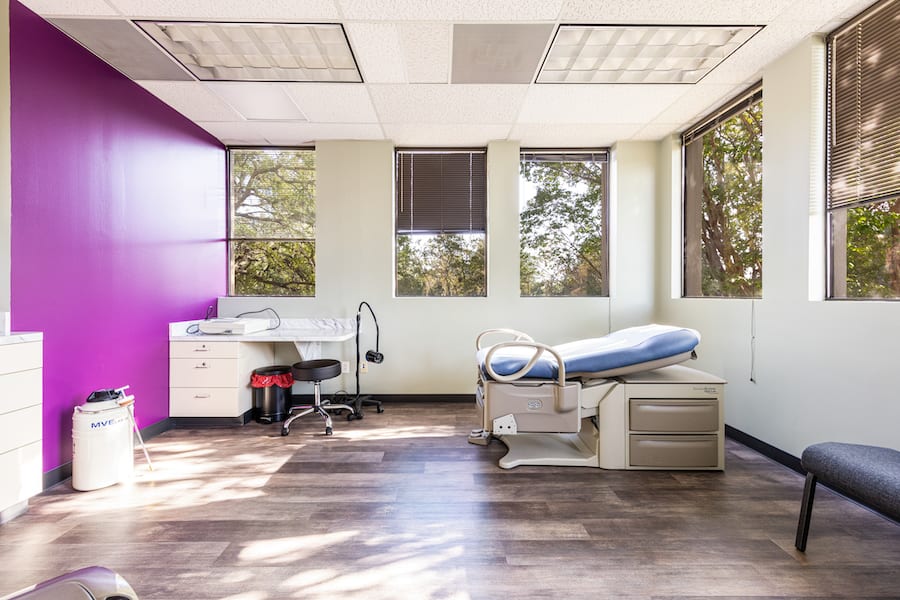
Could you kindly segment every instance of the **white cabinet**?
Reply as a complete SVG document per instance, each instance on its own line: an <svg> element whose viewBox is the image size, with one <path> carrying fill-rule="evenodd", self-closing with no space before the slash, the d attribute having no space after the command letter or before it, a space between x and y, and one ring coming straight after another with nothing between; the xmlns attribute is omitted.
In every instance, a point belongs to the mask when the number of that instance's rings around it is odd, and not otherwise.
<svg viewBox="0 0 900 600"><path fill-rule="evenodd" d="M627 443L625 447L626 469L699 469L724 470L724 380L703 372L678 365L652 371L621 376L624 383Z"/></svg>
<svg viewBox="0 0 900 600"><path fill-rule="evenodd" d="M273 365L274 349L272 343L257 342L217 341L203 339L170 340L170 402L169 411L171 417L214 417L240 419L247 422L252 406L252 389L249 385L252 371L257 368Z"/></svg>
<svg viewBox="0 0 900 600"><path fill-rule="evenodd" d="M5 335L0 340L0 482L0 524L13 518L27 509L29 498L41 492L43 484L42 477L42 335L38 333Z"/></svg>

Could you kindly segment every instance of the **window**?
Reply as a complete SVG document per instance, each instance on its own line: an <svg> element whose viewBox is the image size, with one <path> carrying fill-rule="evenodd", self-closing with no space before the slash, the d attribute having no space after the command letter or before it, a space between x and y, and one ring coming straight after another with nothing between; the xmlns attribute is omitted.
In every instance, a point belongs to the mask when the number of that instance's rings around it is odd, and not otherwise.
<svg viewBox="0 0 900 600"><path fill-rule="evenodd" d="M687 297L759 298L762 294L762 176L763 114L761 86L757 85L726 105L712 117L703 120L683 134L684 183L683 228L683 294Z"/></svg>
<svg viewBox="0 0 900 600"><path fill-rule="evenodd" d="M519 190L520 200L520 292L522 296L608 296L608 151L602 150L573 152L528 149L521 154Z"/></svg>
<svg viewBox="0 0 900 600"><path fill-rule="evenodd" d="M425 151L397 150L396 155L396 296L486 296L485 234L486 230L486 159L484 150Z"/></svg>
<svg viewBox="0 0 900 600"><path fill-rule="evenodd" d="M229 149L229 251L231 270L231 294L244 296L313 296L315 292L315 151L308 149L236 149Z"/></svg>
<svg viewBox="0 0 900 600"><path fill-rule="evenodd" d="M900 17L900 1L881 2L828 36L828 96L827 110L828 144L827 206L830 248L829 296L833 298L900 298L900 80L896 77L900 64L900 46L897 42L896 24Z"/></svg>

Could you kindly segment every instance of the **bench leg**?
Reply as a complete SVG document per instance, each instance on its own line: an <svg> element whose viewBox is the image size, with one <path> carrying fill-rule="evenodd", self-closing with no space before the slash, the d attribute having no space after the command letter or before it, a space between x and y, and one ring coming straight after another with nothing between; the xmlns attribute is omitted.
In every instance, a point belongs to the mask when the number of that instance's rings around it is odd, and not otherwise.
<svg viewBox="0 0 900 600"><path fill-rule="evenodd" d="M795 546L800 552L805 552L811 518L817 480L816 476L812 473L808 473L806 479L797 531L796 535Z"/></svg>

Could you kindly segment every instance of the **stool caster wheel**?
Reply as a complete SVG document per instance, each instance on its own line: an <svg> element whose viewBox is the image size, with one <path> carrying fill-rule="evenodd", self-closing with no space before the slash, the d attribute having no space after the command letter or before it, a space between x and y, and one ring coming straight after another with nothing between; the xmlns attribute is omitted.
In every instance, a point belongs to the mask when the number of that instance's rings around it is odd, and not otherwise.
<svg viewBox="0 0 900 600"><path fill-rule="evenodd" d="M325 435L328 436L329 436L333 435L333 431L332 427L326 427L325 431Z"/></svg>
<svg viewBox="0 0 900 600"><path fill-rule="evenodd" d="M384 410L381 406L377 406L376 412L379 414L383 413L384 411Z"/></svg>
<svg viewBox="0 0 900 600"><path fill-rule="evenodd" d="M355 413L351 412L347 417L347 420L350 421L355 420L353 419L362 420L363 418L363 413L360 409L360 411Z"/></svg>
<svg viewBox="0 0 900 600"><path fill-rule="evenodd" d="M281 436L287 436L289 433L289 429L285 428L282 428L281 431Z"/></svg>

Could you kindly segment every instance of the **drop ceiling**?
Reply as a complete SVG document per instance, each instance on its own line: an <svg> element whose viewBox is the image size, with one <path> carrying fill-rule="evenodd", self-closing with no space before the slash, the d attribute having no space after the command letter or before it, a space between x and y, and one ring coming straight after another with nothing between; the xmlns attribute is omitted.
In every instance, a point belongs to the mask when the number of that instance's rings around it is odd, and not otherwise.
<svg viewBox="0 0 900 600"><path fill-rule="evenodd" d="M226 145L305 145L325 140L389 140L398 146L481 146L492 140L516 140L524 147L599 147L626 140L649 141L680 131L724 101L760 79L763 67L812 34L827 32L871 4L868 0L312 0L19 0ZM201 81L150 38L139 25L141 21L242 23L335 24L342 26L363 82ZM581 25L632 26L643 32L684 25L699 28L745 26L759 28L695 83L646 83L598 82L596 77L581 77L586 83L537 83L553 39L562 28Z"/></svg>

